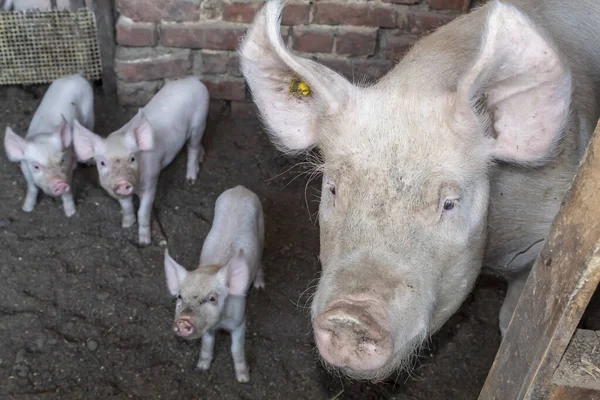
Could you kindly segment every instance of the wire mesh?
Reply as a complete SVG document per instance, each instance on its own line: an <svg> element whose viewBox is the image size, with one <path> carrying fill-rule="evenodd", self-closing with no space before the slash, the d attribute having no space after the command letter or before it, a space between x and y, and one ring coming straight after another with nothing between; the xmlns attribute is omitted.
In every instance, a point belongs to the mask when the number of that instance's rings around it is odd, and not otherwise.
<svg viewBox="0 0 600 400"><path fill-rule="evenodd" d="M85 7L74 11L53 9L49 10L34 10L23 12L0 12L0 85L13 84L26 84L47 83L67 74L79 73L90 80L101 80L101 63L94 13Z"/></svg>

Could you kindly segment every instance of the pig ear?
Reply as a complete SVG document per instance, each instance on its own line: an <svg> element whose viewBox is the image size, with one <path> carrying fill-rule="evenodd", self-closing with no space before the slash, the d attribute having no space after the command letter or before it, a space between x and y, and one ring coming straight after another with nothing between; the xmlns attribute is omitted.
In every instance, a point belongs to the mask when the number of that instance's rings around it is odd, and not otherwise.
<svg viewBox="0 0 600 400"><path fill-rule="evenodd" d="M284 45L280 33L280 24L282 8L281 1L268 1L257 15L249 32L245 37L240 47L240 63L242 71L252 93L253 98L274 142L281 149L288 152L299 152L314 146L318 140L318 127L317 120L320 115L331 115L336 113L344 104L354 86L340 75L318 63L295 56Z"/></svg>
<svg viewBox="0 0 600 400"><path fill-rule="evenodd" d="M187 275L187 270L170 257L167 250L165 250L164 262L164 266L167 284L169 292L172 296L177 296L180 290L181 285Z"/></svg>
<svg viewBox="0 0 600 400"><path fill-rule="evenodd" d="M530 19L513 6L494 1L490 6L480 51L473 65L463 78L458 87L457 96L459 120L474 114L474 104L483 104L492 123L495 139L492 139L491 156L499 160L533 165L545 163L556 149L568 121L571 97L571 72L557 48L544 33L537 28ZM479 120L486 121L478 115Z"/></svg>
<svg viewBox="0 0 600 400"><path fill-rule="evenodd" d="M13 162L19 162L23 160L24 156L27 146L27 141L18 135L8 126L5 131L4 144L5 149L8 159Z"/></svg>
<svg viewBox="0 0 600 400"><path fill-rule="evenodd" d="M57 133L60 137L61 141L63 147L66 148L70 146L72 142L72 130L64 115L61 114L61 120L62 118L61 124Z"/></svg>
<svg viewBox="0 0 600 400"><path fill-rule="evenodd" d="M154 149L154 141L153 130L148 120L142 110L140 109L137 116L137 121L133 130L133 131L138 148L142 151L148 151Z"/></svg>
<svg viewBox="0 0 600 400"><path fill-rule="evenodd" d="M94 157L96 150L103 140L100 137L83 126L76 120L74 120L72 132L73 134L73 146L76 154L79 161L86 161Z"/></svg>
<svg viewBox="0 0 600 400"><path fill-rule="evenodd" d="M242 249L238 251L238 252L221 271L218 272L221 274L226 274L226 280L230 295L239 296L244 296L247 290L249 281L249 268Z"/></svg>

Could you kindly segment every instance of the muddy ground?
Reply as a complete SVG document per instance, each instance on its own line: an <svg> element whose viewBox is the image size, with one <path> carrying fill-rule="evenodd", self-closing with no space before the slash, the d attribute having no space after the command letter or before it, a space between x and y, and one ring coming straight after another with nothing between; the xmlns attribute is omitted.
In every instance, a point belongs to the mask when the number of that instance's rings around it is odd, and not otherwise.
<svg viewBox="0 0 600 400"><path fill-rule="evenodd" d="M136 229L122 230L120 224L119 205L98 187L95 167L80 167L76 173L75 187L77 215L69 219L64 216L61 203L43 195L32 214L20 211L26 188L19 167L7 161L4 151L0 151L0 399L333 399L476 399L500 342L496 319L506 285L492 277L481 277L476 289L456 315L430 340L409 378L404 372L381 384L354 383L328 374L319 363L311 333L307 305L311 284L318 275L318 226L311 217L317 209L319 178L307 185L306 169L274 150L256 120L235 121L223 114L210 122L205 138L206 158L194 187L185 182L185 152L163 172L155 207L172 255L185 266L194 266L199 258L202 241L210 228L215 198L224 190L241 183L257 193L264 203L266 223L266 291L251 290L248 303L247 356L251 370L251 384L235 383L227 334L217 335L214 364L206 374L194 370L200 345L176 339L170 329L175 304L168 298L163 273L163 250L155 240L149 248L138 248ZM45 88L1 87L0 92L0 129L9 125L23 135ZM136 112L117 107L112 100L97 96L97 131L105 135L118 127Z"/></svg>

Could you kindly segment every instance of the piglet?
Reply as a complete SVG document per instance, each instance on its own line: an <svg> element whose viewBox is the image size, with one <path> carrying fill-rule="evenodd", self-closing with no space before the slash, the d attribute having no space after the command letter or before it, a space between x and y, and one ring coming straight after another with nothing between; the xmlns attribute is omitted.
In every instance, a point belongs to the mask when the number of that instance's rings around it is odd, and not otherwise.
<svg viewBox="0 0 600 400"><path fill-rule="evenodd" d="M144 108L125 125L104 139L79 124L74 125L74 147L79 161L86 162L93 158L98 170L100 184L111 196L119 201L122 209L122 228L132 227L135 221L132 197L135 193L141 198L138 213L139 235L139 244L146 245L151 243L150 218L158 180L161 170L171 163L187 141L188 152L186 177L192 184L196 179L200 164L203 159L204 152L201 142L204 132L208 112L209 98L208 90L198 78L190 77L166 83Z"/></svg>
<svg viewBox="0 0 600 400"><path fill-rule="evenodd" d="M55 197L62 196L64 212L68 218L76 213L72 192L72 174L77 164L72 150L72 127L75 120L92 130L94 123L94 103L93 90L89 82L80 75L69 75L56 80L50 85L33 117L25 138L20 137L8 126L5 131L4 146L9 160L20 163L22 172L27 182L27 193L22 209L30 213L36 205L39 189L48 195Z"/></svg>
<svg viewBox="0 0 600 400"><path fill-rule="evenodd" d="M262 207L258 196L241 185L221 193L216 202L213 225L203 245L199 265L194 271L188 271L172 259L166 250L164 264L169 293L177 299L173 326L174 334L188 340L193 340L202 337L202 346L197 368L206 371L210 366L213 355L215 330L220 329L230 331L232 338L231 351L233 359L236 378L238 382L249 382L249 371L245 358L245 312L246 294L252 281L255 288L264 288L264 277L261 262L264 239L264 221Z"/></svg>

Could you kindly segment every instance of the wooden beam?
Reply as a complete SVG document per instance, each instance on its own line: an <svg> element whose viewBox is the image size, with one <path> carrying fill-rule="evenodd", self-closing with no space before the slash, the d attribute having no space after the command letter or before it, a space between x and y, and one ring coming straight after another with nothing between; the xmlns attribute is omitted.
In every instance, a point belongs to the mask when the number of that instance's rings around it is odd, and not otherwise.
<svg viewBox="0 0 600 400"><path fill-rule="evenodd" d="M590 142L576 176L560 207L545 244L535 263L524 288L513 316L479 397L480 400L504 399L509 400L535 400L548 398L552 377L579 322L584 311L600 280L600 202L597 198L600 194L600 125L598 125Z"/></svg>
<svg viewBox="0 0 600 400"><path fill-rule="evenodd" d="M600 331L578 329L572 339L553 376L551 394L548 400L590 400L600 398Z"/></svg>
<svg viewBox="0 0 600 400"><path fill-rule="evenodd" d="M85 0L86 6L95 13L98 32L98 40L102 66L102 84L105 95L116 98L116 84L117 80L115 70L114 72L115 38L114 7L114 0Z"/></svg>

